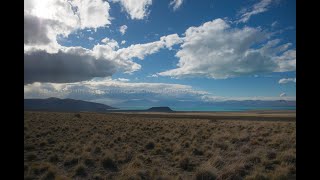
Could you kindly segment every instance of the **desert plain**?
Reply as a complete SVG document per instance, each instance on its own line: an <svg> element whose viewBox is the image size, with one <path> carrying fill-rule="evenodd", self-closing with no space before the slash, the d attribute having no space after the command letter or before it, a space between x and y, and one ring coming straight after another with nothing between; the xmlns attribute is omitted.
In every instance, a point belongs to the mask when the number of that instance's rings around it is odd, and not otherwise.
<svg viewBox="0 0 320 180"><path fill-rule="evenodd" d="M296 111L258 111L236 112L207 112L137 113L128 112L98 113L83 112L77 113L24 111L24 179L133 179L188 179L192 180L227 179L233 180L240 179L296 179Z"/></svg>

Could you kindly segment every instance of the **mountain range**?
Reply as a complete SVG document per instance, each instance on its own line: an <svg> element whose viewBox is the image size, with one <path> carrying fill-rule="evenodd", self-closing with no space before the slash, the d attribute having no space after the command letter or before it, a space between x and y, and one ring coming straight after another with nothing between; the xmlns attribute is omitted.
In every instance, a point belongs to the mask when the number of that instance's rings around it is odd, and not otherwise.
<svg viewBox="0 0 320 180"><path fill-rule="evenodd" d="M116 108L103 104L85 101L72 99L47 98L49 99L24 99L24 109L27 110L46 111L50 111L77 112L84 111L93 112L106 112L107 110L116 109Z"/></svg>
<svg viewBox="0 0 320 180"><path fill-rule="evenodd" d="M173 107L177 108L182 107L187 108L212 107L222 107L226 108L231 107L296 107L296 101L275 100L275 101L252 100L248 100L238 101L234 100L214 102L166 102L166 104L159 103L150 101L132 101L128 100L126 106L129 107L137 107L142 104L146 107L152 107L150 108L145 108L145 110L137 110L137 111L160 112L169 112L173 111L168 107ZM47 111L52 111L75 112L85 111L90 112L101 112L122 111L126 111L107 105L99 103L85 101L81 100L69 99L63 99L55 98L51 97L46 99L24 99L24 110ZM130 111L136 111L135 109Z"/></svg>

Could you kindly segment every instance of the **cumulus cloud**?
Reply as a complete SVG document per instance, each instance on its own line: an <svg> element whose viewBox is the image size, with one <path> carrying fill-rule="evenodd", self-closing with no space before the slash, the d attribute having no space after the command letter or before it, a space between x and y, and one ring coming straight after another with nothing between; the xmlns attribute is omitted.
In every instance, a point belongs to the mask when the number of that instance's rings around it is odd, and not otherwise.
<svg viewBox="0 0 320 180"><path fill-rule="evenodd" d="M179 59L178 68L158 73L158 75L175 77L178 78L192 76L190 77L198 76L219 79L256 74L267 72L279 72L294 71L296 66L296 61L295 50L288 50L290 43L279 45L280 40L270 40L272 33L265 32L259 28L244 27L242 28L233 28L225 21L221 19L214 19L216 20L209 21L198 27L191 27L186 30L185 37L180 38L183 42L180 50L175 54Z"/></svg>
<svg viewBox="0 0 320 180"><path fill-rule="evenodd" d="M125 34L128 27L125 25L121 25L123 26L120 26L119 30L122 35L124 35Z"/></svg>
<svg viewBox="0 0 320 180"><path fill-rule="evenodd" d="M36 16L40 18L55 20L65 24L74 28L78 28L82 29L87 28L96 28L111 24L110 19L109 12L110 6L107 1L99 0L77 0L73 1L57 0L48 0L44 1L38 0L27 0L32 4L31 9L26 11L25 8L25 13L29 13Z"/></svg>
<svg viewBox="0 0 320 180"><path fill-rule="evenodd" d="M95 38L89 37L88 40L93 41L94 39Z"/></svg>
<svg viewBox="0 0 320 180"><path fill-rule="evenodd" d="M172 46L176 44L178 44L182 42L177 34L173 34L169 35L160 37L160 40L148 43L142 44L137 44L131 45L128 47L120 49L117 52L119 56L120 57L126 59L130 59L135 57L139 59L144 59L145 56L151 54L158 52L160 49L165 48L171 49Z"/></svg>
<svg viewBox="0 0 320 180"><path fill-rule="evenodd" d="M32 50L25 52L24 58L25 64L24 68L25 76L25 84L36 82L54 82L58 83L75 82L89 80L95 77L105 77L110 76L116 72L132 73L138 70L142 67L133 61L133 58L143 59L148 55L158 52L162 48L169 48L179 42L171 40L175 36L168 35L160 38L160 40L154 42L143 44L137 44L124 48L119 49L118 42L112 39L105 38L100 41L104 44L95 45L92 50L79 47L61 47L58 52L50 53L44 50ZM166 41L166 39L170 39L170 41Z"/></svg>
<svg viewBox="0 0 320 180"><path fill-rule="evenodd" d="M277 61L278 67L275 71L275 72L279 72L294 71L296 70L296 50L288 50L281 55L275 58L276 63Z"/></svg>
<svg viewBox="0 0 320 180"><path fill-rule="evenodd" d="M278 83L281 84L286 84L292 82L296 83L296 78L284 78L280 79Z"/></svg>
<svg viewBox="0 0 320 180"><path fill-rule="evenodd" d="M67 1L63 0L48 0L44 1L38 0L26 0L25 5L24 14L25 50L33 49L36 48L53 52L57 52L60 47L56 39L58 35L67 36L72 32L78 29L93 28L95 29L101 27L111 24L109 13L110 6L108 2L100 0Z"/></svg>
<svg viewBox="0 0 320 180"><path fill-rule="evenodd" d="M122 39L121 44L125 44L126 42L127 41L123 40Z"/></svg>
<svg viewBox="0 0 320 180"><path fill-rule="evenodd" d="M56 20L46 19L40 18L36 16L28 14L24 14L24 49L25 51L29 51L31 49L39 49L46 50L50 52L56 52L61 46L58 44L57 39L57 35L60 35L65 36L71 32L73 28L67 25Z"/></svg>
<svg viewBox="0 0 320 180"><path fill-rule="evenodd" d="M165 43L166 48L171 49L173 45L182 43L183 41L183 39L176 34L170 34L172 35L163 36L159 39Z"/></svg>
<svg viewBox="0 0 320 180"><path fill-rule="evenodd" d="M111 2L115 2L120 3L121 6L123 10L124 10L129 14L131 19L143 19L149 14L148 7L152 4L152 0L111 0Z"/></svg>
<svg viewBox="0 0 320 180"><path fill-rule="evenodd" d="M25 15L24 18L24 43L27 44L38 44L43 45L47 44L51 42L50 38L48 34L48 26L53 25L55 25L55 21L45 20L41 20L38 18L34 16L29 15Z"/></svg>
<svg viewBox="0 0 320 180"><path fill-rule="evenodd" d="M101 42L105 44L107 46L109 46L113 51L114 49L119 47L118 42L113 39L110 39L106 37L107 38L102 39Z"/></svg>
<svg viewBox="0 0 320 180"><path fill-rule="evenodd" d="M170 2L170 6L172 6L174 11L176 10L182 5L183 1L184 0L173 0Z"/></svg>
<svg viewBox="0 0 320 180"><path fill-rule="evenodd" d="M80 23L80 27L81 29L88 28L96 28L111 24L110 19L110 17L109 13L110 7L109 3L107 1L99 0L78 0L74 1L69 1L74 11L74 13L78 15Z"/></svg>
<svg viewBox="0 0 320 180"><path fill-rule="evenodd" d="M59 0L48 0L44 1L38 0L25 0L25 4L29 4L27 6L25 5L24 12L25 15L32 15L37 17L41 19L47 19L57 21L71 27L79 27L79 19L78 14L76 14L75 15L73 6L69 1Z"/></svg>
<svg viewBox="0 0 320 180"><path fill-rule="evenodd" d="M269 7L274 0L261 0L261 1L253 5L252 7L244 9L240 12L241 16L241 18L236 22L240 22L244 23L248 21L251 17L251 16L259 14L264 12L268 10Z"/></svg>

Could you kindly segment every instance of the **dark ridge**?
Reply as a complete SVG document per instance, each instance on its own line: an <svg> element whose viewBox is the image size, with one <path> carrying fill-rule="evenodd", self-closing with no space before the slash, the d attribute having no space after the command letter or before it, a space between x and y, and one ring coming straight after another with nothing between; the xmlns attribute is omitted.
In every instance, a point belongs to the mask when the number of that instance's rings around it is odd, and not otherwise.
<svg viewBox="0 0 320 180"><path fill-rule="evenodd" d="M45 111L56 111L61 112L59 111L66 112L79 112L83 111L94 112L106 112L111 109L116 109L116 108L106 105L98 103L84 101L80 100L70 99L62 99L56 98L50 97L52 98L42 99L24 99L24 110Z"/></svg>

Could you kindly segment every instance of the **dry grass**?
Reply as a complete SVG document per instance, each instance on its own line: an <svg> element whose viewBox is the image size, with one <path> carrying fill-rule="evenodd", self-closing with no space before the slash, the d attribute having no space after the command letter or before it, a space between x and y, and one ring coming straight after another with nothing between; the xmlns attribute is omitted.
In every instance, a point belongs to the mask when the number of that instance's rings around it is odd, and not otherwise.
<svg viewBox="0 0 320 180"><path fill-rule="evenodd" d="M65 113L43 112L25 112L24 145L25 179L168 179L296 179L296 121L286 122L277 121L214 120L167 117L163 118L136 116L127 114Z"/></svg>

